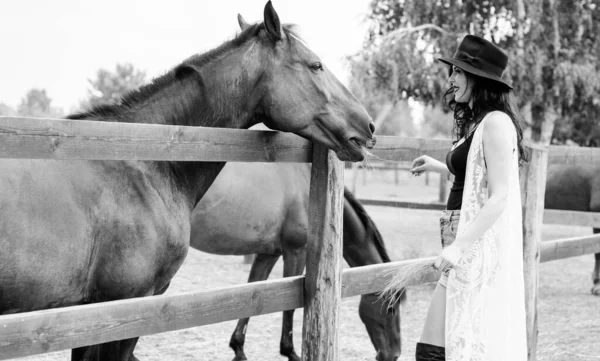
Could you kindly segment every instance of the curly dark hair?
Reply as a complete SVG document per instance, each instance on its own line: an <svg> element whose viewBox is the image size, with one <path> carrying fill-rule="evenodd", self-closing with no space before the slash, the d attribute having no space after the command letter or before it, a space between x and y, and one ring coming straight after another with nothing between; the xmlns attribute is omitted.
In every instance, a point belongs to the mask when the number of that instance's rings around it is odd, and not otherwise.
<svg viewBox="0 0 600 361"><path fill-rule="evenodd" d="M459 103L454 100L454 91L451 86L444 94L444 102L449 109L453 111L454 115L454 119L453 134L456 138L454 143L466 136L469 129L474 129L482 120L487 113L494 111L501 111L507 114L511 119L515 127L517 134L517 141L519 153L519 162L521 163L527 160L527 155L522 143L523 139L523 133L518 113L515 109L514 103L508 87L501 83L485 78L468 73L467 81L474 81L471 92L472 108L466 103ZM450 75L452 71L450 68Z"/></svg>

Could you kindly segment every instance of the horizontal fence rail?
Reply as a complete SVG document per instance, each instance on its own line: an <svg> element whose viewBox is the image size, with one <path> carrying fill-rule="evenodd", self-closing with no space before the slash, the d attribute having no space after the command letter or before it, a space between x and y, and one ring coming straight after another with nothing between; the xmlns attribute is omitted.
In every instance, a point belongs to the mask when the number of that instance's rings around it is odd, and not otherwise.
<svg viewBox="0 0 600 361"><path fill-rule="evenodd" d="M311 142L293 134L270 131L178 126L134 123L107 122L80 120L32 118L22 117L0 117L0 158L131 160L269 162L311 162L312 148ZM443 160L451 144L449 139L410 138L390 136L378 136L376 145L370 152L378 159L406 162L424 154ZM595 165L600 164L600 148L588 148L557 146L550 146L549 164L572 164Z"/></svg>
<svg viewBox="0 0 600 361"><path fill-rule="evenodd" d="M596 166L600 165L600 148L581 147L559 146L552 145L549 148L548 164L582 165L589 165Z"/></svg>
<svg viewBox="0 0 600 361"><path fill-rule="evenodd" d="M565 210L561 210L545 209L543 219L544 224L558 224L574 226L582 226L600 228L600 212L569 211ZM376 198L358 198L362 205L366 205L413 209L428 210L441 210L445 209L445 204L435 203L425 203L398 201L388 199Z"/></svg>
<svg viewBox="0 0 600 361"><path fill-rule="evenodd" d="M452 140L448 139L408 138L392 136L378 136L376 146L370 152L380 159L391 161L411 161L415 158L421 155L428 155L439 160L445 159L447 153L452 144ZM600 165L600 148L560 146L550 145L549 149L548 164L579 165Z"/></svg>
<svg viewBox="0 0 600 361"><path fill-rule="evenodd" d="M437 159L444 159L451 145L451 141L447 139L406 138L404 137L378 136L376 144L374 148L370 150L370 153L383 160L392 161L411 161L422 155L428 155Z"/></svg>
<svg viewBox="0 0 600 361"><path fill-rule="evenodd" d="M446 204L436 203L423 203L415 202L399 201L387 199L379 198L357 198L362 205L381 206L399 208L404 208L426 210L442 210L446 208Z"/></svg>
<svg viewBox="0 0 600 361"><path fill-rule="evenodd" d="M312 162L312 143L294 134L270 131L178 126L147 124L55 119L0 117L0 158L57 159L186 161L284 162Z"/></svg>
<svg viewBox="0 0 600 361"><path fill-rule="evenodd" d="M0 316L0 360L51 352L105 342L199 326L299 308L303 307L304 277L299 276L251 283L206 291L147 297L17 314ZM344 269L342 276L342 297L349 297L381 291L390 280L393 273L403 266L424 262L432 262L435 257L424 258ZM541 249L541 262L545 262L592 253L600 252L600 235L543 242ZM412 285L433 282L439 278L439 273L432 269L420 279L412 281Z"/></svg>
<svg viewBox="0 0 600 361"><path fill-rule="evenodd" d="M577 226L586 226L600 228L600 212L574 211L545 209L544 213L543 222L546 224L557 224Z"/></svg>
<svg viewBox="0 0 600 361"><path fill-rule="evenodd" d="M9 315L0 316L0 360L39 354L134 337L182 329L303 307L304 276L292 277L251 283L206 291L146 297ZM342 277L342 297L348 297L375 292L382 290L390 276L385 272L390 269L390 263L344 270ZM422 261L418 259L393 263L397 266Z"/></svg>
<svg viewBox="0 0 600 361"><path fill-rule="evenodd" d="M595 253L600 253L600 234L597 234L588 236L564 239L542 242L541 247L541 251L540 262L545 262Z"/></svg>

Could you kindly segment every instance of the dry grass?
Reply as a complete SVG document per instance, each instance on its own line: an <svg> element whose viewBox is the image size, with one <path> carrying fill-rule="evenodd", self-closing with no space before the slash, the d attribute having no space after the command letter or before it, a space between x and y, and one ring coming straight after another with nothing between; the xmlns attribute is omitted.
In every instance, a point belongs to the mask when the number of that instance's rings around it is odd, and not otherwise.
<svg viewBox="0 0 600 361"><path fill-rule="evenodd" d="M419 261L419 262L397 267L383 274L392 277L381 293L380 298L391 304L397 303L401 298L410 284L420 284L424 282L427 274L435 270L432 261Z"/></svg>
<svg viewBox="0 0 600 361"><path fill-rule="evenodd" d="M593 267L593 255L545 263L541 267L540 280L538 361L582 361L600 360L600 298L590 295L591 281L590 274ZM441 250L438 221L440 212L368 206L367 210L379 227L385 239L391 259L398 260L435 256ZM141 338L135 353L143 361L173 360L230 361L234 355L228 346L230 336L237 321L159 334ZM242 263L242 257L228 257L205 254L192 250L174 280L168 294L244 283L250 267ZM358 181L358 196L394 197L410 201L434 201L437 197L437 179L432 176L430 186L424 187L424 178L414 178L405 172L400 173L400 187L393 184L393 173L369 175L367 186ZM373 360L375 353L357 313L358 296L342 300L340 337L341 359L354 361ZM250 361L284 361L278 353L282 315L278 313L252 318L249 325L246 343L246 353ZM434 284L409 287L407 293L408 299L401 312L403 351L400 361L414 361L415 344L419 337ZM544 239L548 240L592 233L590 229L576 227L544 226ZM299 353L301 345L302 310L296 310L294 326L295 344ZM67 360L70 354L66 351L20 359L29 361L40 360ZM281 260L274 268L272 278L282 277Z"/></svg>

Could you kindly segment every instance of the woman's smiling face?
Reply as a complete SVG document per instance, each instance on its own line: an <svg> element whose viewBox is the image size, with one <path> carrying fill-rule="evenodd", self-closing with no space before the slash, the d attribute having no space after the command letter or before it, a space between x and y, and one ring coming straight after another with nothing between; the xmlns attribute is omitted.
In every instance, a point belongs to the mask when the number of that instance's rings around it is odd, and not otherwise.
<svg viewBox="0 0 600 361"><path fill-rule="evenodd" d="M449 79L451 86L454 90L454 100L458 103L464 103L469 102L471 96L471 92L474 82L473 77L468 76L463 70L455 66L452 66L452 73Z"/></svg>

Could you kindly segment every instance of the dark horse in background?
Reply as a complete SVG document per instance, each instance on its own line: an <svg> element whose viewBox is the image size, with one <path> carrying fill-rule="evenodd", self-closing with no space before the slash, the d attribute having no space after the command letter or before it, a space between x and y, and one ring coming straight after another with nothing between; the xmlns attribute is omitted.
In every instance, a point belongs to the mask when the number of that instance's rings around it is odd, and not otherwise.
<svg viewBox="0 0 600 361"><path fill-rule="evenodd" d="M183 262L189 248L191 213L224 166L224 162L78 161L28 160L0 159L0 314L23 312L161 294L166 291L172 278ZM271 128L295 133L333 149L341 160L359 161L363 159L363 146L373 143L373 123L363 106L321 63L318 57L295 35L292 26L283 26L269 1L264 8L264 23L248 25L241 21L243 30L238 36L210 52L192 57L146 86L124 97L121 104L94 108L88 112L71 116L70 119L234 128L248 128L262 121ZM72 360L103 360L134 361L133 353L138 337L79 348L72 351Z"/></svg>
<svg viewBox="0 0 600 361"><path fill-rule="evenodd" d="M579 211L600 212L600 166L554 165L549 165L548 170L545 197L545 209L555 209ZM591 291L595 296L600 296L600 252L595 255L595 265L592 273L593 287ZM594 228L593 233L600 233L600 228Z"/></svg>
<svg viewBox="0 0 600 361"><path fill-rule="evenodd" d="M228 163L192 213L190 246L196 249L213 254L234 255L256 254L247 282L266 280L278 259L283 256L284 277L301 275L305 267L307 238L309 191L311 173L309 164L263 163L256 164L242 163ZM351 267L386 262L390 261L382 238L373 221L349 190L345 190L345 199L343 213L343 256ZM400 355L401 348L399 304L385 306L375 293L361 296L359 313L377 353L376 361L395 361ZM294 350L292 335L294 309L283 313L280 353L293 361L301 360ZM243 347L249 318L240 319L229 344L235 353L234 361L247 360Z"/></svg>

